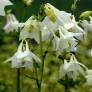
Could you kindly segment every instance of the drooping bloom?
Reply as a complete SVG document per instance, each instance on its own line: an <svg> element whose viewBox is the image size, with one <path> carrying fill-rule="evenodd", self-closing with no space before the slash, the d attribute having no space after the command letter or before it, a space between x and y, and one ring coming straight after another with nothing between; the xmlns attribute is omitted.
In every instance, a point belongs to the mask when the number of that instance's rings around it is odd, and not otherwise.
<svg viewBox="0 0 92 92"><path fill-rule="evenodd" d="M14 5L8 0L0 0L0 14L1 16L5 16L5 13L4 8L9 5Z"/></svg>
<svg viewBox="0 0 92 92"><path fill-rule="evenodd" d="M79 33L75 33L69 32L65 29L62 27L60 27L59 32L59 36L56 36L53 31L53 35L54 37L53 40L53 45L58 54L64 50L71 51L76 51L76 48L78 47L76 47L78 43L77 42L75 38L74 37L78 38L83 34Z"/></svg>
<svg viewBox="0 0 92 92"><path fill-rule="evenodd" d="M18 31L19 28L23 27L24 24L23 23L19 23L19 22L14 15L15 14L8 14L7 17L7 22L3 29L4 29L6 33L13 31Z"/></svg>
<svg viewBox="0 0 92 92"><path fill-rule="evenodd" d="M34 38L38 43L39 39L39 34L40 26L40 22L39 22L35 19L34 18L32 15L24 24L24 28L21 30L20 34L20 38L18 39L23 40L27 38L32 38L30 39Z"/></svg>
<svg viewBox="0 0 92 92"><path fill-rule="evenodd" d="M77 38L80 40L83 39L83 35L85 35L85 32L83 30L78 24L75 19L74 15L73 15L70 13L64 12L66 11L61 11L55 8L55 7L48 3L46 3L44 9L45 12L47 16L45 17L45 21L47 19L49 24L53 24L51 23L52 21L54 25L53 28L58 28L60 26L67 30L68 31L75 33L81 33L83 34L79 37L81 38ZM47 27L48 29L48 24Z"/></svg>
<svg viewBox="0 0 92 92"><path fill-rule="evenodd" d="M47 26L45 26L40 22L33 17L35 16L31 16L24 24L24 28L21 30L19 39L22 40L27 39L25 38L29 38L33 39L38 43L40 43L39 31L43 32L42 33L42 40L46 40L48 37L49 33L46 27Z"/></svg>
<svg viewBox="0 0 92 92"><path fill-rule="evenodd" d="M44 9L45 12L47 16L50 20L51 21L58 24L59 25L63 26L67 29L70 29L73 25L72 19L71 18L71 14L64 11L60 11L50 4L48 3L46 3Z"/></svg>
<svg viewBox="0 0 92 92"><path fill-rule="evenodd" d="M35 54L30 51L28 45L27 40L26 42L25 40L26 44L22 43L24 42L22 41L19 46L17 51L12 57L5 61L6 62L7 62L11 61L12 65L12 68L16 68L25 67L31 68L33 65L34 60L38 63L42 62L41 61Z"/></svg>
<svg viewBox="0 0 92 92"><path fill-rule="evenodd" d="M87 69L87 67L81 63L78 62L74 55L72 55L69 62L66 61L68 60L64 60L64 64L62 66L61 64L60 71L60 78L64 78L67 74L68 78L75 80L73 81L75 81L79 75L81 75L85 76L85 73Z"/></svg>

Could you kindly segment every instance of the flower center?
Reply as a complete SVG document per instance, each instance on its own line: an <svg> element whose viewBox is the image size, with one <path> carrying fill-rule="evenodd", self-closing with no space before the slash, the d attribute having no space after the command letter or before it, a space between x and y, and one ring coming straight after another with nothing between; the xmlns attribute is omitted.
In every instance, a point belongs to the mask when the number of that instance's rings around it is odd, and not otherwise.
<svg viewBox="0 0 92 92"><path fill-rule="evenodd" d="M24 65L26 63L25 58L24 56L22 59L22 63L21 61L22 65Z"/></svg>

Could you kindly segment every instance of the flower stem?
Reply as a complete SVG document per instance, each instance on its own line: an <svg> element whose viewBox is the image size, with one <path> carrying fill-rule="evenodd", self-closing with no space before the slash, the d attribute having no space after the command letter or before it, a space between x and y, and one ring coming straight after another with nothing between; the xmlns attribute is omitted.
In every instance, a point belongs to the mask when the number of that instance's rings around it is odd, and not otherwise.
<svg viewBox="0 0 92 92"><path fill-rule="evenodd" d="M65 87L65 92L69 92L69 89L67 85Z"/></svg>
<svg viewBox="0 0 92 92"><path fill-rule="evenodd" d="M21 92L20 87L20 68L18 68L17 71L17 92Z"/></svg>
<svg viewBox="0 0 92 92"><path fill-rule="evenodd" d="M72 12L73 16L75 12L77 7L77 2L80 0L74 0L74 1L71 7Z"/></svg>
<svg viewBox="0 0 92 92"><path fill-rule="evenodd" d="M39 83L37 70L36 66L36 62L34 60L34 68L36 79L35 80L38 88L38 92L40 92L40 90Z"/></svg>
<svg viewBox="0 0 92 92"><path fill-rule="evenodd" d="M42 35L41 31L39 32L40 38L40 44L41 56L42 65L41 66L41 74L39 82L39 92L41 92L41 88L43 77L44 65L44 61L43 52L43 48L42 39Z"/></svg>

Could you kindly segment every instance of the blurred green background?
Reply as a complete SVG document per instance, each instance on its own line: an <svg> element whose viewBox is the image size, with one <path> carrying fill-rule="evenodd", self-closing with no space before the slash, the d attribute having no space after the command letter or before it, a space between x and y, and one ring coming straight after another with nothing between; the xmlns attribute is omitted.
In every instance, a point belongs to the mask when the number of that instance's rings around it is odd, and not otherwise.
<svg viewBox="0 0 92 92"><path fill-rule="evenodd" d="M10 57L16 52L19 42L18 37L19 33L11 32L6 34L2 28L3 28L6 22L6 18L4 17L0 17L0 53L0 92L16 92L16 69L12 69L10 65L11 64L4 64L3 62ZM71 6L73 2L73 0L33 0L32 4L30 6L26 6L23 2L22 0L11 0L14 4L13 6L9 6L5 8L6 12L8 9L12 9L12 13L15 14L16 18L21 22L25 22L31 15L36 14L36 16L40 9L40 5L48 2L55 6L57 8L64 11L71 12ZM56 58L52 55L47 54L47 60L45 60L45 65L44 76L42 88L42 92L64 92L64 88L63 85L62 85L57 82L58 78L59 67L62 62L60 59ZM91 69L92 67L92 56L88 53L90 53L90 49L92 48L92 33L90 32L87 37L87 41L83 41L79 46L78 50L76 54L77 59L81 62L87 66ZM79 20L79 17L81 13L88 10L92 10L92 0L80 0L77 4L77 6L75 14L76 20ZM28 78L23 75L23 77L21 77L22 84L21 89L22 87L22 92L37 92L36 90L37 86L35 85L35 81ZM92 89L91 89L83 84L76 86L72 89L71 88L71 92L92 92ZM25 74L34 75L34 70L23 69L24 71L21 70L22 74L27 73ZM32 46L31 48L33 49ZM22 81L23 80L25 81Z"/></svg>

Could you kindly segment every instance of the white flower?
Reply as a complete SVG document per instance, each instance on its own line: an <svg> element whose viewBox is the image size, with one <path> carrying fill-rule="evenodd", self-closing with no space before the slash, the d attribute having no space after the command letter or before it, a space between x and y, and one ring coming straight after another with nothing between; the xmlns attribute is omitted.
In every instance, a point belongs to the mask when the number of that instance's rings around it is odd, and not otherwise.
<svg viewBox="0 0 92 92"><path fill-rule="evenodd" d="M75 33L69 32L65 29L62 27L60 27L59 32L59 37L54 34L54 31L53 34L54 38L53 41L53 45L58 54L64 50L65 49L68 51L75 51L76 49L76 47L77 43L75 38L73 37L78 37L82 34L80 33Z"/></svg>
<svg viewBox="0 0 92 92"><path fill-rule="evenodd" d="M62 78L66 76L67 74L68 78L75 80L73 81L75 81L80 74L84 76L85 74L86 69L87 71L87 67L81 63L78 62L74 55L72 55L70 61L71 62L67 62L67 60L64 60L64 64L62 66L61 64L60 71L60 78Z"/></svg>
<svg viewBox="0 0 92 92"><path fill-rule="evenodd" d="M63 26L66 30L67 28L67 30L72 29L72 31L76 32L80 32L84 33L83 29L79 27L75 19L74 15L73 15L70 13L68 13L64 11L60 11L50 4L48 3L46 3L44 9L45 12L50 21L51 21L59 26Z"/></svg>
<svg viewBox="0 0 92 92"><path fill-rule="evenodd" d="M80 22L80 23L86 32L89 31L91 32L92 30L92 17L90 16L89 15L90 21L84 20Z"/></svg>
<svg viewBox="0 0 92 92"><path fill-rule="evenodd" d="M64 11L60 11L50 4L48 3L46 3L44 9L45 12L47 16L52 22L57 23L57 25L63 26L67 29L69 29L74 26L74 25L71 18L71 14Z"/></svg>
<svg viewBox="0 0 92 92"><path fill-rule="evenodd" d="M74 25L75 26L71 27L70 31L76 32L79 33L83 33L84 34L85 33L83 29L78 25L78 21L77 23L73 14L72 19L72 21Z"/></svg>
<svg viewBox="0 0 92 92"><path fill-rule="evenodd" d="M34 18L32 15L24 24L24 28L22 29L20 33L19 40L23 40L27 38L29 38L33 39L34 38L38 43L39 41L39 36L40 26L40 22L39 22L35 19Z"/></svg>
<svg viewBox="0 0 92 92"><path fill-rule="evenodd" d="M10 60L12 64L12 68L16 68L25 67L31 68L33 65L34 60L38 63L42 62L41 61L37 56L30 51L28 45L27 40L26 42L25 40L26 44L23 44L23 41L22 41L19 46L17 52L9 59L4 62L9 62Z"/></svg>
<svg viewBox="0 0 92 92"><path fill-rule="evenodd" d="M39 45L40 42L39 31L43 32L42 33L42 40L44 40L48 39L49 35L49 31L48 31L46 26L43 25L45 24L43 24L37 20L33 18L35 17L31 16L25 23L24 26L25 27L21 30L19 39L22 40L26 39L27 38L35 39L35 40Z"/></svg>
<svg viewBox="0 0 92 92"><path fill-rule="evenodd" d="M68 13L64 11L60 11L50 4L48 3L46 3L44 8L46 9L44 10L47 16L45 17L45 21L47 18L49 25L47 23L47 28L50 28L51 31L52 29L55 33L56 28L58 28L60 26L67 30L68 31L70 31L74 33L80 33L83 35L79 36L78 40L79 39L80 40L84 38L85 33L82 28L78 26L78 24L75 19L74 15L73 15L70 13ZM53 27L51 26L53 25ZM53 21L53 24L52 23Z"/></svg>
<svg viewBox="0 0 92 92"><path fill-rule="evenodd" d="M7 32L6 33L10 32L11 31L18 31L18 27L19 28L23 27L23 23L19 23L19 22L13 14L8 14L7 17L7 22L3 29Z"/></svg>
<svg viewBox="0 0 92 92"><path fill-rule="evenodd" d="M1 16L5 16L5 13L4 8L9 5L14 5L8 0L0 0L0 14Z"/></svg>

